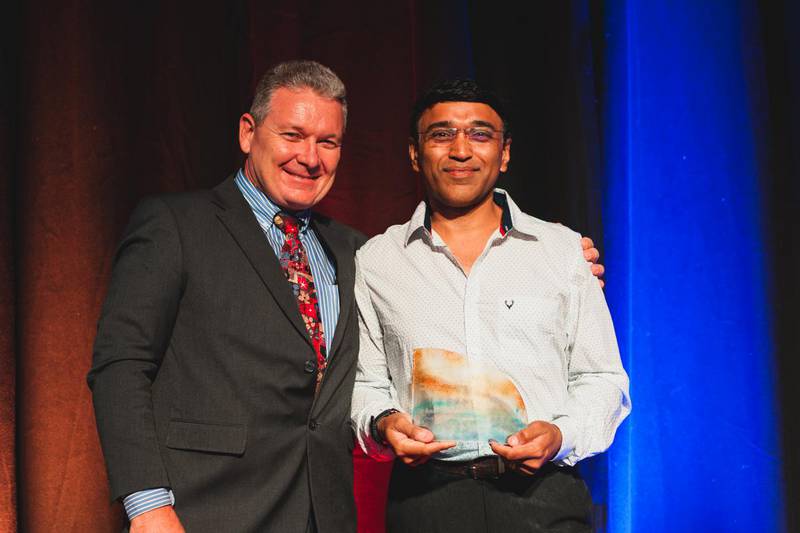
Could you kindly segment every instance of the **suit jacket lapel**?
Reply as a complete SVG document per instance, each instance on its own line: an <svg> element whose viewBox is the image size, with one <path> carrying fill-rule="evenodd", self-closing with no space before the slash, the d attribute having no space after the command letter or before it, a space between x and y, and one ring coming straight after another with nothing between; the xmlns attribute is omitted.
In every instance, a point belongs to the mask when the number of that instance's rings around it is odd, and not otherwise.
<svg viewBox="0 0 800 533"><path fill-rule="evenodd" d="M288 320L307 342L311 346L308 334L299 312L296 299L291 290L278 261L252 211L233 180L229 178L215 189L219 206L224 208L216 215L242 250Z"/></svg>
<svg viewBox="0 0 800 533"><path fill-rule="evenodd" d="M328 347L329 366L335 361L335 354L342 343L345 329L349 318L354 296L353 290L354 282L354 252L352 246L343 241L343 237L323 222L313 221L313 228L325 248L335 263L336 276L340 305L340 311L333 337L333 345Z"/></svg>
<svg viewBox="0 0 800 533"><path fill-rule="evenodd" d="M343 236L334 231L323 221L314 221L314 229L329 254L335 262L337 277L337 283L340 302L340 312L334 334L334 341L328 352L328 366L312 407L312 413L319 413L335 395L343 381L331 382L331 377L335 368L353 363L357 354L353 353L340 352L339 348L342 344L348 321L352 319L351 312L353 305L354 295L353 291L355 272L353 247L346 242Z"/></svg>

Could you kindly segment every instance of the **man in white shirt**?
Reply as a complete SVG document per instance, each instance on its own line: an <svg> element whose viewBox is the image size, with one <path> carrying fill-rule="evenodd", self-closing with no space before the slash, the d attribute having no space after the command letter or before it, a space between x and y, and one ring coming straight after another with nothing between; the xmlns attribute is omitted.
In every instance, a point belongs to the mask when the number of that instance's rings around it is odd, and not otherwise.
<svg viewBox="0 0 800 533"><path fill-rule="evenodd" d="M388 531L589 531L591 500L586 486L573 467L578 461L607 449L620 423L630 411L627 375L622 367L612 323L600 286L582 255L579 235L561 225L545 222L522 213L506 192L493 186L510 161L511 131L501 100L469 80L455 80L437 85L416 103L408 152L414 169L424 175L427 201L420 204L409 222L372 239L357 254L356 298L360 315L360 351L352 413L359 443L368 454L380 460L396 459L386 513ZM502 375L525 418L518 432L482 441L476 428L466 428L467 437L442 440L412 417L412 376L419 372L413 361L426 354L445 354L441 361L492 369L482 385ZM477 405L479 392L454 386L446 366L441 376L427 375L447 403L449 394L474 396L466 404L458 397L450 405ZM490 389L483 400L504 402L506 392Z"/></svg>

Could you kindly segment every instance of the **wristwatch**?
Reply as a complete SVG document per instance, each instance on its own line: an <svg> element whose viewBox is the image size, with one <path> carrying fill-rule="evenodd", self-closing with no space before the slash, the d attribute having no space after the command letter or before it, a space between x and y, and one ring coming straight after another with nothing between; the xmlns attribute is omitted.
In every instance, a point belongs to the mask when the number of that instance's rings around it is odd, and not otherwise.
<svg viewBox="0 0 800 533"><path fill-rule="evenodd" d="M373 440L383 445L387 445L388 443L385 439L380 433L378 429L378 422L383 418L392 414L400 412L399 410L394 408L390 408L385 410L376 416L371 418L370 425L370 435Z"/></svg>

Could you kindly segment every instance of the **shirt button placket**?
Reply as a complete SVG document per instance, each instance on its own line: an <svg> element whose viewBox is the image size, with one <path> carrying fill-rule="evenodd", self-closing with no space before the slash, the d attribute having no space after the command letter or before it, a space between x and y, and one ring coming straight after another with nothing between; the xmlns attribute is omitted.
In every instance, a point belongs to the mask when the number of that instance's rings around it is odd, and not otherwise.
<svg viewBox="0 0 800 533"><path fill-rule="evenodd" d="M480 284L474 268L466 281L464 300L464 308L465 346L468 359L473 362L479 361L482 355L480 348L480 326L478 310L478 303L480 296Z"/></svg>

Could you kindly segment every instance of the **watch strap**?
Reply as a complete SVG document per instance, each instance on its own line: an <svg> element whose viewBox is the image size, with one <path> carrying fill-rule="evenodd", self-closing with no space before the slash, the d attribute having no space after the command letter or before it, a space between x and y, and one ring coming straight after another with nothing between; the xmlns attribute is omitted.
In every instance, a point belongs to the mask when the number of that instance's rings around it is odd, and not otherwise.
<svg viewBox="0 0 800 533"><path fill-rule="evenodd" d="M381 435L378 429L378 422L383 418L392 414L400 412L399 410L394 408L390 408L383 411L379 414L371 419L370 426L370 435L373 440L383 445L387 445L388 443L383 435Z"/></svg>

